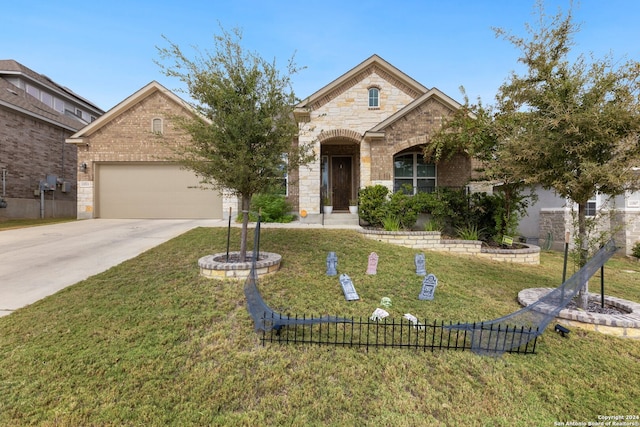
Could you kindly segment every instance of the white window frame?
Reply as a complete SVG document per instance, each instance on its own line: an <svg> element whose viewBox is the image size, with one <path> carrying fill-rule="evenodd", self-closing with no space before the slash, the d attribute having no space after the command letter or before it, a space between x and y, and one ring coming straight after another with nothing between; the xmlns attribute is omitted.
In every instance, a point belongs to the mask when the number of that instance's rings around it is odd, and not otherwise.
<svg viewBox="0 0 640 427"><path fill-rule="evenodd" d="M163 122L162 118L156 118L158 117L151 119L151 129L152 133L156 134L160 134L160 135L164 133L163 131L164 129ZM159 123L159 129L157 128L156 123Z"/></svg>
<svg viewBox="0 0 640 427"><path fill-rule="evenodd" d="M396 180L405 180L412 179L412 188L413 194L417 193L419 188L418 183L420 181L433 181L433 189L437 188L437 165L432 163L425 163L428 165L433 165L434 172L433 176L428 176L422 177L418 176L418 156L422 156L424 154L421 152L413 152L398 153L393 156L394 165L393 180L393 186L394 190L399 191L402 188L400 187L396 190ZM402 156L407 156L409 155L413 155L412 164L412 177L396 177L395 168L395 158Z"/></svg>
<svg viewBox="0 0 640 427"><path fill-rule="evenodd" d="M373 109L380 108L380 88L374 86L368 88L368 107ZM376 101L373 103L372 105L372 101Z"/></svg>

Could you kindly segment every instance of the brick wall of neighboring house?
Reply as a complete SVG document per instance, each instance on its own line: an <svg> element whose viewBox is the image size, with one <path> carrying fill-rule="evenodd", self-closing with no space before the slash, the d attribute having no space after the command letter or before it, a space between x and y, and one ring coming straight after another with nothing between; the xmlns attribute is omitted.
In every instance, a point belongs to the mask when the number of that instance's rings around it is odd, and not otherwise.
<svg viewBox="0 0 640 427"><path fill-rule="evenodd" d="M76 212L76 198L77 152L76 147L65 143L65 139L70 136L72 132L54 125L0 107L0 169L6 169L6 179L4 184L5 198L7 202L7 208L0 209L0 217L9 218L39 218L41 214L41 199L33 193L39 188L40 181L46 179L47 174L55 175L60 180L68 183L69 191L63 192L60 184L56 190L46 192L44 199L44 217L74 217Z"/></svg>
<svg viewBox="0 0 640 427"><path fill-rule="evenodd" d="M596 228L591 233L594 239L601 235L615 240L616 245L620 254L631 255L634 244L640 240L640 212L616 210L609 215L606 211L600 218ZM574 249L575 235L578 231L574 226L574 220L570 210L563 208L552 209L547 208L540 211L539 236L539 242L542 247L560 251L564 249L566 232L570 232L570 249Z"/></svg>

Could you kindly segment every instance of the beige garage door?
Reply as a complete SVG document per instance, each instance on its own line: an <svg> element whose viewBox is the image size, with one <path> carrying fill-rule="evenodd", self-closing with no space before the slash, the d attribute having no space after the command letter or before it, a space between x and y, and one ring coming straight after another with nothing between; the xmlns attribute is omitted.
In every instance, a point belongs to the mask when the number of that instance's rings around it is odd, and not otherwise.
<svg viewBox="0 0 640 427"><path fill-rule="evenodd" d="M204 218L213 219L222 218L222 200L218 191L193 188L198 186L198 179L191 171L183 170L177 165L165 163L126 163L96 164L96 198L97 218L137 218L196 219Z"/></svg>

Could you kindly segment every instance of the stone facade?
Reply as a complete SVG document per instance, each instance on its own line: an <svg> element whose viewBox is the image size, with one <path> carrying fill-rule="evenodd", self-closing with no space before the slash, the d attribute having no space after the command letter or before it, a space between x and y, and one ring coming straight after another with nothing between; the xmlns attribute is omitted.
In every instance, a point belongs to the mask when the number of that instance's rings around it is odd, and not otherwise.
<svg viewBox="0 0 640 427"><path fill-rule="evenodd" d="M605 215L601 216L595 234L609 235L614 239L621 254L630 255L636 243L640 241L640 211L618 209L610 211L604 211ZM573 214L569 208L546 208L539 211L539 242L542 247L559 251L564 250L565 242L565 233L570 232L570 249L574 249L574 241L573 237L577 232L574 226Z"/></svg>
<svg viewBox="0 0 640 427"><path fill-rule="evenodd" d="M436 89L430 90L392 66L379 57L374 55L296 106L295 114L299 124L299 142L312 146L317 156L317 161L300 168L296 183L298 195L297 199L292 200L299 210L304 210L309 214L307 221L312 222L319 217L322 196L328 193L335 197L336 187L333 167L338 167L334 160L338 158L347 159L352 169L349 181L341 185L348 185L349 198L355 198L359 189L370 185L381 184L393 189L394 179L394 156L403 152L420 152L433 133L439 129L443 120L461 105ZM473 177L474 161L463 155L459 155L446 162L438 163L436 170L437 186L464 187ZM379 105L369 107L368 90L375 87L379 92Z"/></svg>

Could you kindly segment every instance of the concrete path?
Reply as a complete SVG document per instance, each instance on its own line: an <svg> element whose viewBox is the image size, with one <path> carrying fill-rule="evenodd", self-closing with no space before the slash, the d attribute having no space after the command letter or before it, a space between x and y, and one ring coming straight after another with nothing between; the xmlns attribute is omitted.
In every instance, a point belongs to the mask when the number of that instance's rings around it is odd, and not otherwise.
<svg viewBox="0 0 640 427"><path fill-rule="evenodd" d="M198 226L211 227L227 227L228 220L120 220L95 219L9 230L0 230L0 316L11 314L15 310L30 304L89 277L95 275ZM262 224L263 228L360 228L356 226L326 226L296 222L288 224ZM233 223L234 228L241 225Z"/></svg>
<svg viewBox="0 0 640 427"><path fill-rule="evenodd" d="M0 231L0 316L7 315L18 309L118 264L183 233L197 226L222 226L225 221L189 220L100 220L79 221L11 230Z"/></svg>

